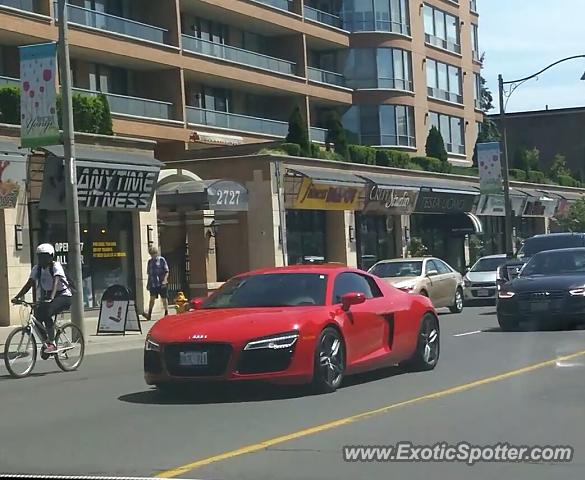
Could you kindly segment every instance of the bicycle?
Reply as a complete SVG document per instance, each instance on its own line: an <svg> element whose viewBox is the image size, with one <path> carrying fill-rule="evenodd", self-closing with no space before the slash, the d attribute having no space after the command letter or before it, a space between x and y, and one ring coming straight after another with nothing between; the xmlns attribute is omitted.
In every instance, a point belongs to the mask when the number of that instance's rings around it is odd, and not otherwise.
<svg viewBox="0 0 585 480"><path fill-rule="evenodd" d="M30 303L24 300L13 301L14 305L21 305L30 308L27 324L17 328L8 335L4 350L4 363L11 376L15 378L22 378L28 376L32 371L36 363L38 352L38 341L42 345L40 355L42 359L46 360L53 356L60 369L67 372L76 370L82 362L84 357L85 343L82 332L77 326L70 322L59 325L56 314L55 319L55 344L57 348L55 352L49 354L45 350L45 341L47 337L46 327L34 316L34 310L42 302ZM17 368L22 364L23 369ZM78 350L78 356L74 354Z"/></svg>

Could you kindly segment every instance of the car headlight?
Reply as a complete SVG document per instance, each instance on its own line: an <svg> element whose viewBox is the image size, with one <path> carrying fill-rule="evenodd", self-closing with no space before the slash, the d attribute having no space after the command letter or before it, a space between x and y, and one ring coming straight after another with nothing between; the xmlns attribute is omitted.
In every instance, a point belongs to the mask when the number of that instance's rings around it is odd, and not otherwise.
<svg viewBox="0 0 585 480"><path fill-rule="evenodd" d="M407 284L396 287L398 288L398 289L405 292L410 293L415 290L415 284Z"/></svg>
<svg viewBox="0 0 585 480"><path fill-rule="evenodd" d="M275 350L284 349L292 347L296 342L299 336L299 331L293 331L254 340L248 342L244 348L244 350L270 349Z"/></svg>
<svg viewBox="0 0 585 480"><path fill-rule="evenodd" d="M148 351L152 351L159 352L160 350L160 344L156 342L149 337L147 337L145 343L145 350Z"/></svg>
<svg viewBox="0 0 585 480"><path fill-rule="evenodd" d="M503 299L508 299L512 298L515 294L515 292L508 291L504 290L500 290L498 293L498 298Z"/></svg>
<svg viewBox="0 0 585 480"><path fill-rule="evenodd" d="M585 287L580 287L582 288L578 288L570 290L569 291L570 295L573 296L584 296L585 298Z"/></svg>
<svg viewBox="0 0 585 480"><path fill-rule="evenodd" d="M464 277L463 279L463 283L465 287L471 287L472 283L467 277Z"/></svg>

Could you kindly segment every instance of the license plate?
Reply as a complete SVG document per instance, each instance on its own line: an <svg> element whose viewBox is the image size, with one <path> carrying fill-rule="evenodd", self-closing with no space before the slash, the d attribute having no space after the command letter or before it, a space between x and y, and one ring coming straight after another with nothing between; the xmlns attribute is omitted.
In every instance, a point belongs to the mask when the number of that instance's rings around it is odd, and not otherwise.
<svg viewBox="0 0 585 480"><path fill-rule="evenodd" d="M478 297L485 297L489 296L489 292L490 293L488 289L479 289L477 292Z"/></svg>
<svg viewBox="0 0 585 480"><path fill-rule="evenodd" d="M208 352L180 352L179 360L179 364L183 366L206 366L208 363Z"/></svg>
<svg viewBox="0 0 585 480"><path fill-rule="evenodd" d="M549 308L549 303L547 302L535 302L530 304L530 308L532 312L543 312L548 310Z"/></svg>

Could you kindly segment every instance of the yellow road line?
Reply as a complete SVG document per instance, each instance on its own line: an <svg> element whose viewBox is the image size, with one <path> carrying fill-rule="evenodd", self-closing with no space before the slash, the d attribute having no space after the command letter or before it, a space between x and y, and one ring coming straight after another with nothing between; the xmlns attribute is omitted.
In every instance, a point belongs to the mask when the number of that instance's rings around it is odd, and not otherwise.
<svg viewBox="0 0 585 480"><path fill-rule="evenodd" d="M578 352L539 363L504 373L418 397L336 420L295 432L263 441L206 458L168 470L160 472L156 477L165 478L171 478L179 476L197 468L261 450L293 440L336 428L377 415L383 414L395 409L428 400L437 399L524 374L555 365L559 362L564 362L585 355L585 349Z"/></svg>

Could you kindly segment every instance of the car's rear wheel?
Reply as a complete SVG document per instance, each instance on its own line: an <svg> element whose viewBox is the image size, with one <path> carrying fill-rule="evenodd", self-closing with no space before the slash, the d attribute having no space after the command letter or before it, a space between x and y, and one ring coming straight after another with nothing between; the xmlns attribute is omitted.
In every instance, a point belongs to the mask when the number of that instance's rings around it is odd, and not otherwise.
<svg viewBox="0 0 585 480"><path fill-rule="evenodd" d="M335 391L341 385L345 368L345 348L342 336L335 328L327 327L321 333L318 340L315 351L313 386L314 390L320 393L330 393Z"/></svg>
<svg viewBox="0 0 585 480"><path fill-rule="evenodd" d="M435 315L428 313L422 318L417 341L416 349L413 355L408 361L404 362L404 366L411 370L420 371L432 370L437 365L440 353L440 331L438 319Z"/></svg>
<svg viewBox="0 0 585 480"><path fill-rule="evenodd" d="M499 325L502 331L509 332L517 331L519 328L519 322L517 318L510 316L498 315L497 317Z"/></svg>
<svg viewBox="0 0 585 480"><path fill-rule="evenodd" d="M462 290L459 286L456 290L453 305L449 308L452 314L453 313L461 313L463 309L463 292Z"/></svg>

